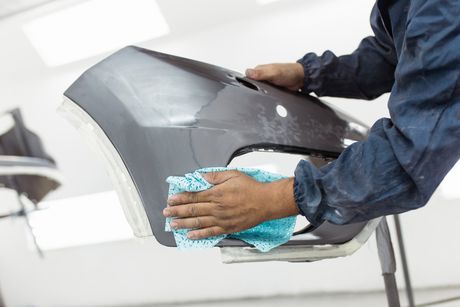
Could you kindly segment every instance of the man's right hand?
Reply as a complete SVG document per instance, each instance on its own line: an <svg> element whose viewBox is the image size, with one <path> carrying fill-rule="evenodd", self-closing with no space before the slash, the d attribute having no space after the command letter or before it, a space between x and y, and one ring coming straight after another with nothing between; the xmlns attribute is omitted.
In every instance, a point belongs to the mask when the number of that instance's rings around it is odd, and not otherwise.
<svg viewBox="0 0 460 307"><path fill-rule="evenodd" d="M303 87L304 79L304 70L302 65L298 63L276 63L270 64L259 65L252 69L246 69L246 76L251 79L261 81L266 81L275 85L283 87L293 91L297 91Z"/></svg>

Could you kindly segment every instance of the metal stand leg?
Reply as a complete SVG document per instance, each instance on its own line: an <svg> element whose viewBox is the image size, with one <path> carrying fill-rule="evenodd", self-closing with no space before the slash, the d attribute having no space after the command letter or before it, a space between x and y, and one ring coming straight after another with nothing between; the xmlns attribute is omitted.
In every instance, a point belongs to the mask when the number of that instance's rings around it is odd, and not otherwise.
<svg viewBox="0 0 460 307"><path fill-rule="evenodd" d="M400 253L401 260L403 271L405 283L405 288L408 301L409 307L415 307L415 305L412 285L411 283L408 265L405 249L402 233L401 225L400 220L398 215L394 215L395 226L397 237Z"/></svg>
<svg viewBox="0 0 460 307"><path fill-rule="evenodd" d="M400 303L398 290L395 277L396 264L393 247L389 230L385 216L381 221L379 225L376 230L376 236L378 251L379 258L381 266L382 274L384 279L385 287L386 294L389 307L400 307Z"/></svg>
<svg viewBox="0 0 460 307"><path fill-rule="evenodd" d="M31 235L37 252L40 257L40 258L44 258L44 254L39 245L37 241L37 239L33 231L33 228L30 222L29 217L26 206L24 202L21 198L21 196L18 192L17 196L18 202L24 217L26 224L27 227Z"/></svg>
<svg viewBox="0 0 460 307"><path fill-rule="evenodd" d="M0 307L5 307L5 305L3 301L1 293L1 288L0 291Z"/></svg>

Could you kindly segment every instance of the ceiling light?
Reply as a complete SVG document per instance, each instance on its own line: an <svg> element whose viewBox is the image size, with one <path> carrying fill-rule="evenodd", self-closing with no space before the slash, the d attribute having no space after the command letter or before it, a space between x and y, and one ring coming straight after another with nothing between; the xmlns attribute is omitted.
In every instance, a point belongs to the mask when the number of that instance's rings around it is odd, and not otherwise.
<svg viewBox="0 0 460 307"><path fill-rule="evenodd" d="M24 32L45 63L50 66L56 66L76 61L116 49L127 45L149 40L169 34L169 27L162 14L156 2L152 0L91 0L47 15L34 20L24 26Z"/></svg>

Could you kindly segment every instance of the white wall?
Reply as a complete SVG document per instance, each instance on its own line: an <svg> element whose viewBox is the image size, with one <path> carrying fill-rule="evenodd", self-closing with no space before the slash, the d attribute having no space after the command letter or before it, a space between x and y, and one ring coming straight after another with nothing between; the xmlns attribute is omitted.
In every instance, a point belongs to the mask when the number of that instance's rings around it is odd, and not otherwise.
<svg viewBox="0 0 460 307"><path fill-rule="evenodd" d="M277 263L224 265L219 262L218 250L182 252L160 246L151 240L146 242L126 241L71 248L47 252L44 260L29 249L23 221L19 220L0 221L0 285L4 299L9 306L41 305L82 306L172 301L327 291L383 289L379 270L374 239L351 257L306 264ZM247 15L242 1L236 1L234 10L242 12L240 17L227 16L222 24L181 31L163 39L142 44L149 48L200 60L241 71L261 63L294 61L308 51L320 52L329 48L340 54L351 52L363 36L370 34L368 19L372 0L348 0L286 1L274 4L274 8ZM100 163L84 144L75 131L54 113L64 90L83 70L99 60L103 56L56 68L46 67L22 34L21 24L42 12L37 11L0 22L0 110L19 105L23 109L28 126L42 135L48 151L56 157L66 179L65 186L51 197L59 198L106 190L112 188ZM426 208L402 216L415 287L451 285L460 285L460 248L457 243L459 207L437 195ZM368 124L386 114L386 96L373 102L329 99ZM1 205L15 206L12 195L8 194L1 198ZM178 8L177 14L188 14ZM220 2L229 5L230 0Z"/></svg>

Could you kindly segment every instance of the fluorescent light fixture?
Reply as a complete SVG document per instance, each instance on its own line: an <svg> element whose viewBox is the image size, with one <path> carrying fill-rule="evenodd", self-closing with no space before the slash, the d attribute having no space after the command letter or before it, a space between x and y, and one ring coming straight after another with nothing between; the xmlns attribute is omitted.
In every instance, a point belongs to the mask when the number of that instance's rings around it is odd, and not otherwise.
<svg viewBox="0 0 460 307"><path fill-rule="evenodd" d="M132 231L125 218L115 191L106 192L50 201L45 201L40 204L40 207L47 208L42 210L30 213L30 221L33 232L36 237L37 243L42 250L48 250L107 242L131 239L135 238Z"/></svg>
<svg viewBox="0 0 460 307"><path fill-rule="evenodd" d="M146 41L169 34L169 27L155 0L91 0L47 15L34 20L24 25L24 32L45 63L50 66L57 66L83 59L139 42Z"/></svg>
<svg viewBox="0 0 460 307"><path fill-rule="evenodd" d="M256 0L256 2L260 5L264 5L280 1L281 0Z"/></svg>
<svg viewBox="0 0 460 307"><path fill-rule="evenodd" d="M460 199L460 161L456 163L456 164L447 175L444 179L440 186L440 189L443 196L447 199Z"/></svg>

